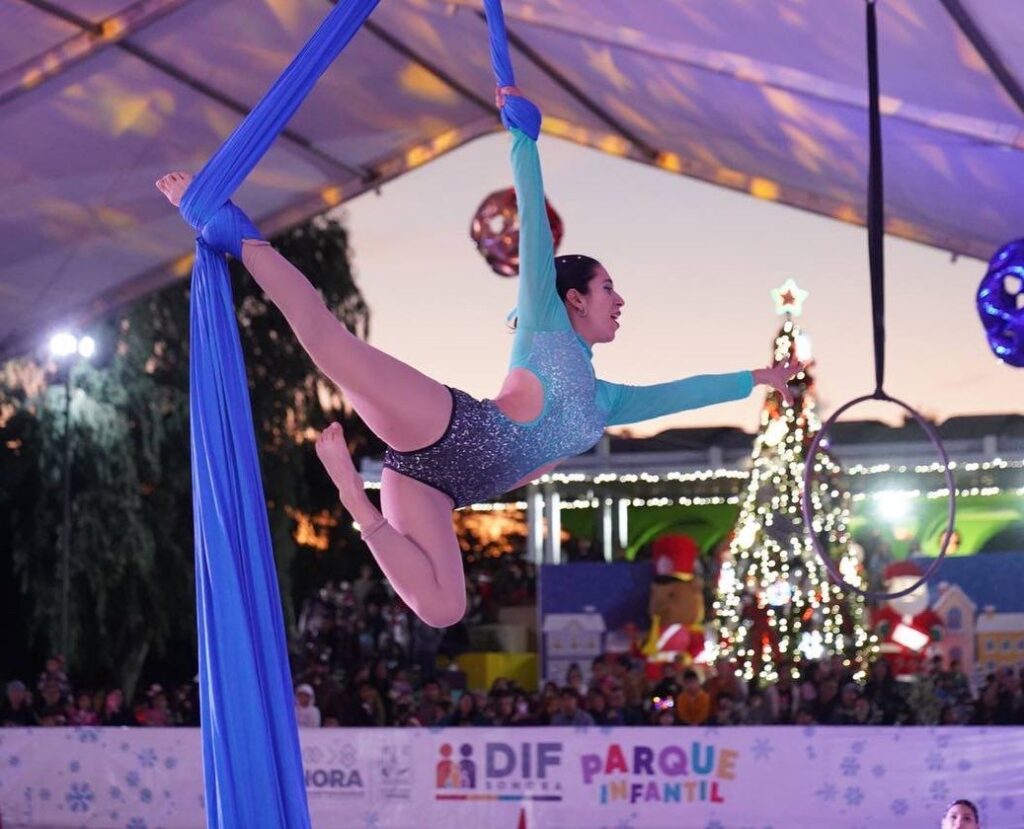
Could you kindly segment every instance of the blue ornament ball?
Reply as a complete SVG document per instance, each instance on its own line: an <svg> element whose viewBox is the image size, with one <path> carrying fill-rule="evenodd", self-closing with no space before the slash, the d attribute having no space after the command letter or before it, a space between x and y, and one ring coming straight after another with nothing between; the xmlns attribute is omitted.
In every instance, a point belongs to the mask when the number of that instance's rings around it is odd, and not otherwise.
<svg viewBox="0 0 1024 829"><path fill-rule="evenodd" d="M1018 239L1003 246L991 259L988 270L981 282L977 294L977 308L991 349L1000 360L1015 367L1024 367L1024 239Z"/></svg>

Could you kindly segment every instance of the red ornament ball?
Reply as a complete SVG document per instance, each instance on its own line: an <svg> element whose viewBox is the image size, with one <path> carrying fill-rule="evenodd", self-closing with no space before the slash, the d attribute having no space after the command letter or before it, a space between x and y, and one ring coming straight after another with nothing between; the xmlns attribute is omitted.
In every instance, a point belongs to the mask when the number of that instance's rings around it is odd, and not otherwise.
<svg viewBox="0 0 1024 829"><path fill-rule="evenodd" d="M514 187L494 192L486 197L475 212L470 229L470 237L493 271L501 276L508 277L517 275L519 271L519 233L520 225ZM553 248L557 251L564 232L562 220L549 202L545 200L546 209L553 239Z"/></svg>

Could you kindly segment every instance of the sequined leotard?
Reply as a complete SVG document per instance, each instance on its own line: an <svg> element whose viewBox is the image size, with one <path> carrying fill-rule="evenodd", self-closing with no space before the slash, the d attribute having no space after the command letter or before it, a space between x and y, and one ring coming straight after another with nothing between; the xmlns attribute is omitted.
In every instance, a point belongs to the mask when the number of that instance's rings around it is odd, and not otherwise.
<svg viewBox="0 0 1024 829"><path fill-rule="evenodd" d="M479 401L454 388L451 420L445 434L433 445L411 452L387 451L383 465L449 494L456 507L495 498L537 469L586 451L598 442L606 426L632 423L683 410L746 397L752 389L752 372L699 376L641 388L598 380L591 364L591 347L573 330L564 304L557 293L553 246L545 207L540 162L534 140L513 128L512 163L520 217L520 271L516 328L510 368L524 368L534 373L543 386L543 410L535 420L525 424L510 419L490 400Z"/></svg>

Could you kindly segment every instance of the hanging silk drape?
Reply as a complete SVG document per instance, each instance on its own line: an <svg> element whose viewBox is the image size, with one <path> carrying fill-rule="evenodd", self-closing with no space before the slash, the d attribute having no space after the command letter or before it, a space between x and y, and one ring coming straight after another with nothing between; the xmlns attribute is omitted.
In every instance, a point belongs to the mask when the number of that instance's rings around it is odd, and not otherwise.
<svg viewBox="0 0 1024 829"><path fill-rule="evenodd" d="M303 829L310 826L276 571L257 456L248 389L225 259L201 241L197 242L191 294L191 429L201 710L207 823L211 829ZM347 0L334 8L279 79L197 175L182 202L180 211L193 227L202 227L252 170L322 74L376 6L377 0Z"/></svg>
<svg viewBox="0 0 1024 829"><path fill-rule="evenodd" d="M274 560L259 469L249 396L225 258L198 239L191 293L191 429L201 709L207 820L210 829L301 828L310 826L294 710L293 696ZM348 43L379 0L341 0L285 71L194 179L181 203L181 213L192 226L201 229L254 168L325 70ZM514 85L499 0L485 0L495 74L500 85ZM511 96L502 113L504 123L537 138L541 114L530 101Z"/></svg>

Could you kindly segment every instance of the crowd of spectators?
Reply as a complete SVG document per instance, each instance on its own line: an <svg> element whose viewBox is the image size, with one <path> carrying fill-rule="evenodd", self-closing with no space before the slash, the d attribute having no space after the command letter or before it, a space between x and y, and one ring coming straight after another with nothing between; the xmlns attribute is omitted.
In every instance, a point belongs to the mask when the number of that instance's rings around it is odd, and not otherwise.
<svg viewBox="0 0 1024 829"><path fill-rule="evenodd" d="M778 678L771 683L745 682L727 661L698 670L668 663L653 680L644 660L620 654L594 659L587 673L573 665L559 685L549 682L536 691L506 679L496 679L487 691L467 688L466 676L458 668L458 655L467 648L470 626L495 620L498 607L533 602L533 569L512 555L483 561L467 572L468 610L463 622L442 632L421 623L369 566L354 581L326 585L303 606L293 656L296 714L301 727L359 726L554 725L725 725L1024 724L1023 672L1006 666L974 688L957 664L945 665L937 657L911 682L897 681L881 658L861 671L835 656L799 666L781 665ZM199 725L198 698L194 681L176 683L172 692L154 683L129 702L118 688L73 688L59 656L50 659L32 687L19 680L8 681L0 709L0 723L7 726L115 725L150 726Z"/></svg>
<svg viewBox="0 0 1024 829"><path fill-rule="evenodd" d="M152 684L131 704L127 703L123 691L118 688L74 688L65 671L62 656L53 656L46 660L45 667L31 688L22 680L15 679L6 683L5 696L0 702L0 726L138 726L161 727L199 725L197 688L194 682L181 682L173 693L168 693L160 684Z"/></svg>
<svg viewBox="0 0 1024 829"><path fill-rule="evenodd" d="M297 687L296 706L300 724L307 726L518 726L569 725L574 726L685 725L887 725L1024 724L1024 698L1021 672L1006 667L988 678L979 695L973 695L967 678L955 665L944 668L937 659L911 681L896 681L884 660L875 661L862 679L838 657L806 663L796 678L786 665L774 682L761 685L741 679L729 662L721 662L699 674L695 669L666 664L659 679L649 680L644 662L620 654L594 659L588 680L576 664L569 669L563 686L548 681L540 691L530 691L505 678L496 679L488 691L466 689L460 671L444 671L426 678L417 690L408 670L379 661L346 684L327 679L315 685L311 674Z"/></svg>

